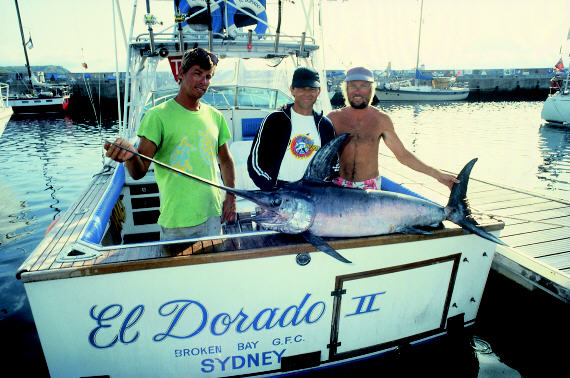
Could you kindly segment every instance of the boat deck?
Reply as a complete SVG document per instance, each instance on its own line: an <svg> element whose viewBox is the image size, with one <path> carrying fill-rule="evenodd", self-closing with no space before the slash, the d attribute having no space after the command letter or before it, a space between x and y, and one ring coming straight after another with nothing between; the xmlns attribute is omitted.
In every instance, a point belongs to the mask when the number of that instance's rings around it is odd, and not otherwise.
<svg viewBox="0 0 570 378"><path fill-rule="evenodd" d="M504 222L505 226L501 233L501 238L509 247L497 246L493 269L530 289L540 288L566 302L570 302L570 205L569 201L483 181L471 177L468 188L467 197L474 213L480 212ZM381 159L382 174L418 193L443 204L447 203L449 192L445 187L430 177L416 172L397 162L395 158L384 155Z"/></svg>

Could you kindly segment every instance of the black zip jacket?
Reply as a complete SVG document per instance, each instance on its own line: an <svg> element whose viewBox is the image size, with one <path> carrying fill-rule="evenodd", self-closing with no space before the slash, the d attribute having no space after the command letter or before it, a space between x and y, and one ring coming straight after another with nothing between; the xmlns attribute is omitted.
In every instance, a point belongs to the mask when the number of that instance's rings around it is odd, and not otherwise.
<svg viewBox="0 0 570 378"><path fill-rule="evenodd" d="M291 109L294 104L288 104L284 109L272 113L267 116L261 124L253 141L247 163L249 175L253 181L259 188L264 190L274 188L277 183L277 179L282 161L291 138ZM333 139L335 135L332 122L324 116L313 111L314 118L316 127L321 139L321 146L323 146Z"/></svg>

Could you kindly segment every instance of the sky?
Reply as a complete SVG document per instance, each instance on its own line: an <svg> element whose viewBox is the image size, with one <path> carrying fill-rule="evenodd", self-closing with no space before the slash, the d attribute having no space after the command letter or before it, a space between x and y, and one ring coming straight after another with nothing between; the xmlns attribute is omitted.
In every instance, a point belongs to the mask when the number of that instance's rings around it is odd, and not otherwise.
<svg viewBox="0 0 570 378"><path fill-rule="evenodd" d="M427 69L527 68L552 67L561 56L559 49L563 48L565 66L570 66L567 38L570 26L570 0L424 0L420 56L420 63ZM345 69L358 65L381 70L391 63L392 69L413 69L416 64L420 10L420 0L323 0L323 27L326 69ZM113 36L112 0L18 0L26 42L31 35L34 48L28 50L31 65L60 65L72 72L84 72L81 63L88 63L88 72L111 72L115 70L115 52ZM14 0L0 0L0 66L20 65L25 63ZM171 19L171 3L161 1L153 11L159 19L168 24ZM125 25L130 23L132 0L119 0ZM301 30L305 25L299 22L299 17L284 17L283 24L294 30ZM119 42L119 67L124 68L124 46ZM146 1L138 0L138 17L142 17ZM285 2L285 12L292 5ZM277 0L268 0L268 3L275 4ZM116 34L122 39L121 31Z"/></svg>

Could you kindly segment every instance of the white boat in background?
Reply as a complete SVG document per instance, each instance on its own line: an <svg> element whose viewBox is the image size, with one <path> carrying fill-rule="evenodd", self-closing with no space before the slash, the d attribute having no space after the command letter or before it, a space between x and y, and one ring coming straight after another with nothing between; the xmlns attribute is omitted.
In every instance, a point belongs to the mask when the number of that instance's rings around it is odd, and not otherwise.
<svg viewBox="0 0 570 378"><path fill-rule="evenodd" d="M381 101L450 101L465 100L469 94L469 88L464 88L454 87L455 77L435 77L433 78L424 76L418 71L416 71L416 79L414 82L408 81L389 83L376 87L376 96ZM424 78L421 80L431 79L433 85L416 85L420 78Z"/></svg>
<svg viewBox="0 0 570 378"><path fill-rule="evenodd" d="M15 4L26 63L28 77L26 82L27 92L23 93L13 93L9 98L9 103L14 113L28 114L45 113L56 113L65 112L68 108L71 96L70 85L52 85L41 81L32 73L27 50L28 46L31 41L26 42L24 36L18 1L15 0Z"/></svg>
<svg viewBox="0 0 570 378"><path fill-rule="evenodd" d="M25 93L12 94L7 101L15 114L21 114L56 113L62 113L67 111L70 101L70 87L67 85L54 85L40 82L30 71L28 86L30 90Z"/></svg>
<svg viewBox="0 0 570 378"><path fill-rule="evenodd" d="M551 80L550 93L544 103L541 113L541 118L549 123L565 126L570 126L570 93L569 80L570 76L568 70L564 68L562 61L561 59L555 67L557 71L555 75Z"/></svg>
<svg viewBox="0 0 570 378"><path fill-rule="evenodd" d="M24 284L51 376L172 377L276 375L313 368L330 368L387 353L401 346L420 345L474 325L496 245L446 222L428 233L402 234L327 239L328 244L352 262L347 265L319 251L300 236L259 229L248 211L240 212L236 223L224 225L224 235L180 240L160 240L160 226L156 223L161 199L152 168L143 179L134 181L121 165L109 161L87 186L86 190L49 230L45 237L18 270L17 276ZM313 66L325 78L319 43L320 1L298 0L265 9L265 2L229 0L216 2L229 22L220 29L197 27L192 22L214 2L194 1L188 17L176 17L177 22L158 32L147 4L143 33L135 32L135 20L143 20L134 4L128 46L124 109L120 114L120 135L133 141L145 110L172 97L178 89L174 76L183 50L196 46L207 48L223 59L203 100L217 107L225 115L232 133L231 149L239 172L249 152L251 140L264 116L286 101L294 67ZM279 25L297 24L302 16L312 34L281 34ZM257 23L256 33L235 26L238 12ZM481 218L482 227L497 236L504 225L495 219ZM383 179L382 188L410 196L418 195L398 184ZM328 113L331 105L324 85L316 107ZM165 5L172 9L171 3L155 2L153 6ZM245 177L237 186L248 188ZM335 203L312 204L333 208ZM175 254L164 251L167 244Z"/></svg>
<svg viewBox="0 0 570 378"><path fill-rule="evenodd" d="M465 100L469 94L469 88L462 88L454 86L456 80L455 77L434 77L423 75L419 70L419 63L421 35L421 28L423 16L423 0L422 0L420 10L420 17L418 38L417 57L415 73L414 79L399 82L389 83L384 83L376 87L375 93L378 100L383 101L450 101ZM431 84L420 84L422 80L424 82L428 81Z"/></svg>
<svg viewBox="0 0 570 378"><path fill-rule="evenodd" d="M5 83L0 83L0 135L1 137L5 129L7 123L11 117L13 111L11 107L8 103L9 91L9 85Z"/></svg>

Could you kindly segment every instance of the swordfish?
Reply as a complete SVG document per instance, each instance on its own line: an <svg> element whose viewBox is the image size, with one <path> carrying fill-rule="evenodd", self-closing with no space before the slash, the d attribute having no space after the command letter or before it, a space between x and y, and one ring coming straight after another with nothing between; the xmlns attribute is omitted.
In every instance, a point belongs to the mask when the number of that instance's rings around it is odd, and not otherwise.
<svg viewBox="0 0 570 378"><path fill-rule="evenodd" d="M448 204L444 207L436 203L409 195L379 190L366 190L341 187L325 181L333 161L337 156L339 149L349 137L348 133L336 137L318 150L301 180L294 182L280 183L277 188L270 190L243 190L224 186L175 168L124 147L111 143L117 147L128 151L164 167L249 200L260 206L264 211L252 218L263 228L289 234L300 234L310 243L320 250L345 263L351 263L329 245L321 237L357 237L397 233L428 233L419 227L439 225L443 220L449 220L474 233L495 243L504 244L501 240L479 227L472 217L466 198L467 186L471 170L477 158L467 163L458 176L460 183L453 186Z"/></svg>

